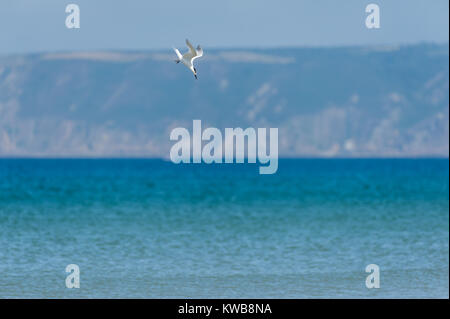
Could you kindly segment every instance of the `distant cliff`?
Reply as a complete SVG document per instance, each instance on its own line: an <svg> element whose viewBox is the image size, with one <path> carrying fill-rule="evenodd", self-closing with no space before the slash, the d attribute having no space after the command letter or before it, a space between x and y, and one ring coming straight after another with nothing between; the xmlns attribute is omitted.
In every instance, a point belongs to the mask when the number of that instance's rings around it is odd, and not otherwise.
<svg viewBox="0 0 450 319"><path fill-rule="evenodd" d="M204 126L225 127L279 127L279 156L449 156L449 45L423 45L392 47L301 48L260 50L205 50L204 58L197 60L198 80L185 68L172 62L176 56L171 52L78 52L9 56L0 56L0 156L126 156L167 157L172 143L169 139L170 129L179 126L191 128L193 119L201 119Z"/></svg>

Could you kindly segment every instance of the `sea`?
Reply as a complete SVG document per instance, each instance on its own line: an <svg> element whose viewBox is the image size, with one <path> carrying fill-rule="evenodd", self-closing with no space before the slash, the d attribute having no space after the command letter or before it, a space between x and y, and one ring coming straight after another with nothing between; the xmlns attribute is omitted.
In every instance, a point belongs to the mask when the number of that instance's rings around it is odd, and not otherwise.
<svg viewBox="0 0 450 319"><path fill-rule="evenodd" d="M259 164L179 164L157 159L0 159L0 298L449 298L449 159L280 159L277 174L259 175ZM69 288L66 267L73 264L79 268L79 288ZM378 288L368 285L368 277L376 275L379 280ZM366 271L367 265L376 265L379 271Z"/></svg>

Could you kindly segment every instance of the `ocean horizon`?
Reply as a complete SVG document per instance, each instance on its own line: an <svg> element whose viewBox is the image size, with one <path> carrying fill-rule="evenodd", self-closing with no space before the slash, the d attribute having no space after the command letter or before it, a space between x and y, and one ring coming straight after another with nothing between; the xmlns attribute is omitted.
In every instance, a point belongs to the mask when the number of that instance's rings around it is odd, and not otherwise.
<svg viewBox="0 0 450 319"><path fill-rule="evenodd" d="M259 164L178 164L156 159L0 159L0 298L449 298L449 158L416 159L280 159L278 171L272 175L258 175ZM80 289L66 289L66 267L71 263L80 267ZM364 270L371 263L380 267L380 289L368 289L365 284L368 274Z"/></svg>

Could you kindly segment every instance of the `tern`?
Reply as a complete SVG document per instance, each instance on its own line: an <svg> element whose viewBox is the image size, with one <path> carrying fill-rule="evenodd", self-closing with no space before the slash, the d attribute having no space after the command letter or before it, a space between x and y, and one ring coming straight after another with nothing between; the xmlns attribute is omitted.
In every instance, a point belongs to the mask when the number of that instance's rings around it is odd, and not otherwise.
<svg viewBox="0 0 450 319"><path fill-rule="evenodd" d="M177 60L174 61L177 63L181 62L192 71L195 77L196 80L197 78L197 71L195 67L193 65L194 60L202 56L203 56L203 49L202 49L199 44L196 49L191 44L188 39L186 39L186 43L189 49L189 51L182 55L177 48L173 48L177 56Z"/></svg>

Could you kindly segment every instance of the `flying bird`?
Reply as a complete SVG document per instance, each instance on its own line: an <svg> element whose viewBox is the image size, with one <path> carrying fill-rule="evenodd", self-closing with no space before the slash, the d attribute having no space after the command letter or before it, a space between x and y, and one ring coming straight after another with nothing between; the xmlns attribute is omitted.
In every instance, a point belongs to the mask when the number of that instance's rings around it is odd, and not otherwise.
<svg viewBox="0 0 450 319"><path fill-rule="evenodd" d="M186 43L189 49L189 51L182 55L177 48L173 48L177 56L177 60L174 61L177 63L181 62L192 71L195 77L196 80L197 78L197 71L195 67L193 65L194 60L202 56L203 56L203 49L202 49L199 44L196 49L191 44L188 39L186 39Z"/></svg>

